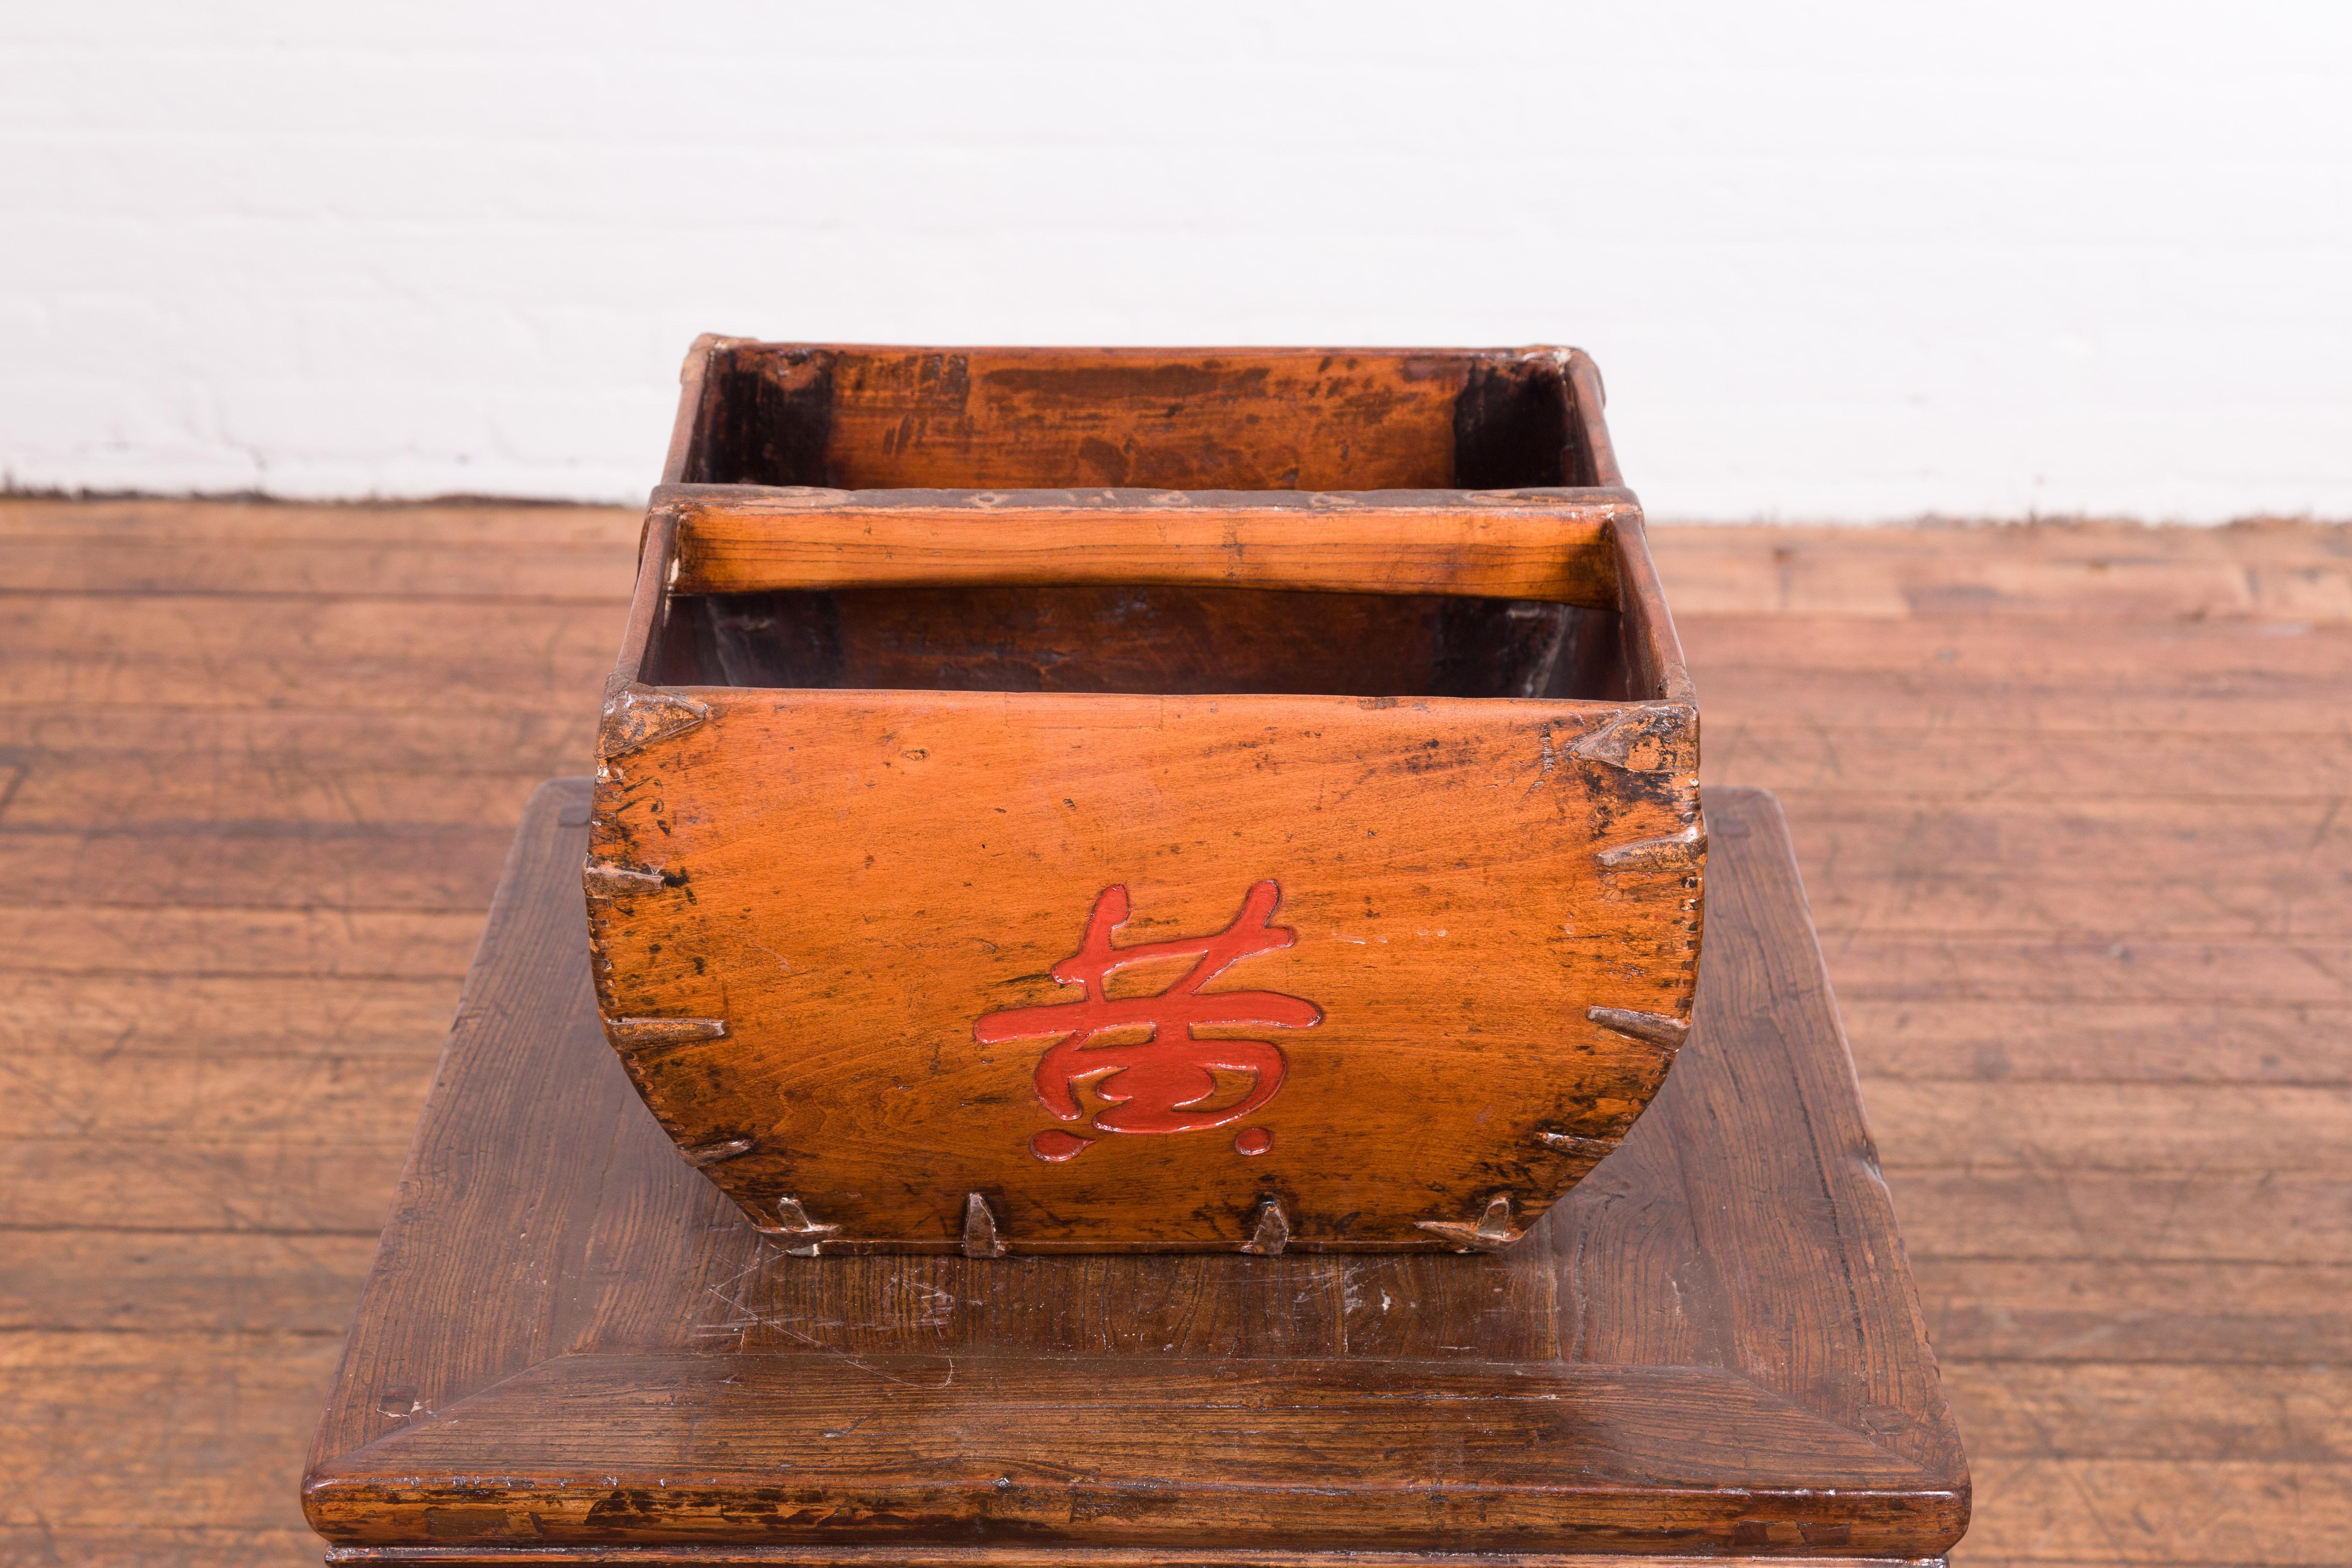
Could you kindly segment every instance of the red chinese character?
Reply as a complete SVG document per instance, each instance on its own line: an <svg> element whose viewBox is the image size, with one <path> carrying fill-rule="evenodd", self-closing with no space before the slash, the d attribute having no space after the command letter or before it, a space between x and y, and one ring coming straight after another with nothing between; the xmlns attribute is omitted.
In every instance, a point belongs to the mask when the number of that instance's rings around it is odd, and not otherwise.
<svg viewBox="0 0 2352 1568"><path fill-rule="evenodd" d="M1107 1106L1091 1118L1095 1133L1165 1134L1217 1127L1243 1120L1265 1104L1281 1086L1286 1064L1283 1051L1266 1040L1197 1038L1196 1026L1310 1027L1322 1019L1320 1009L1299 998L1261 990L1202 994L1201 988L1243 957L1292 946L1295 931L1267 924L1281 897L1277 883L1268 879L1252 886L1240 911L1224 931L1114 949L1111 935L1130 918L1129 896L1122 884L1105 889L1093 909L1080 950L1050 971L1055 981L1085 987L1084 1000L992 1012L975 1022L973 1037L982 1045L1058 1036L1034 1070L1035 1091L1046 1110L1065 1122L1088 1120L1076 1091L1084 1083ZM1111 998L1105 990L1109 975L1141 962L1182 956L1197 960L1188 973L1155 995ZM1050 1128L1032 1138L1037 1158L1056 1163L1082 1153L1094 1140ZM1217 1094L1216 1070L1251 1074L1251 1088L1238 1102L1219 1108L1202 1108ZM1272 1147L1270 1131L1251 1127L1235 1137L1236 1151L1255 1155ZM1140 1041L1096 1044L1102 1035L1149 1029Z"/></svg>

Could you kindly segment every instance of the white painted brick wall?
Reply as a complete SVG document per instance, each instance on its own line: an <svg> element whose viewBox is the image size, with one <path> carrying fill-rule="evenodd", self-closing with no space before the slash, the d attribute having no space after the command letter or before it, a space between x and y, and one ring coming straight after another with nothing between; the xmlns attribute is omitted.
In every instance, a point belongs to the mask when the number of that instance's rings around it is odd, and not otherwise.
<svg viewBox="0 0 2352 1568"><path fill-rule="evenodd" d="M656 476L680 352L698 331L891 342L1582 343L1605 367L1625 465L1655 514L1732 518L2095 511L2211 521L2259 512L2352 513L2352 5L2098 4L1276 5L296 5L88 0L0 10L0 476L13 486L352 497L453 492L634 500Z"/></svg>

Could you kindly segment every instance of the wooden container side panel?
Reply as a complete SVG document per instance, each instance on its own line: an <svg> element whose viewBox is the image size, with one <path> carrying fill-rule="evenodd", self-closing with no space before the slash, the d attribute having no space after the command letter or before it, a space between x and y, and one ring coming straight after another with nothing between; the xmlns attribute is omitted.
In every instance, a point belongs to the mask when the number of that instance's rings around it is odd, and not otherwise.
<svg viewBox="0 0 2352 1568"><path fill-rule="evenodd" d="M608 732L588 889L604 1009L641 1090L682 1145L726 1151L712 1178L773 1224L782 1198L834 1240L954 1242L967 1194L983 1192L1014 1247L1244 1244L1269 1197L1281 1202L1290 1246L1473 1244L1482 1223L1513 1235L1610 1149L1654 1093L1688 1018L1697 926L1696 782L1671 732L1677 710L1547 702L703 690L638 696ZM1237 1109L1230 1125L1133 1127L1181 1136L1129 1136L1098 1076L1111 1058L1072 1059L1055 1088L1055 1007L1084 994L1053 974L1095 941L1201 942L1218 931L1276 931L1212 987L1255 999L1195 1018L1228 1046L1196 1053L1203 1106ZM1185 978L1189 947L1133 978L1147 1001Z"/></svg>
<svg viewBox="0 0 2352 1568"><path fill-rule="evenodd" d="M1645 527L1637 508L1612 518L1624 665L1632 686L1626 694L1628 700L1672 703L1690 709L1693 745L1696 745L1696 695L1646 542Z"/></svg>
<svg viewBox="0 0 2352 1568"><path fill-rule="evenodd" d="M1624 482L1605 419L1605 389L1598 366L1581 350L1568 350L1563 369L1568 384L1569 418L1571 448L1567 468L1573 476L1564 483L1621 489Z"/></svg>
<svg viewBox="0 0 2352 1568"><path fill-rule="evenodd" d="M614 670L607 681L607 697L628 685L647 680L659 669L683 668L673 656L687 627L667 588L675 569L679 531L676 520L657 510L650 511L643 531L631 604Z"/></svg>
<svg viewBox="0 0 2352 1568"><path fill-rule="evenodd" d="M713 367L723 367L734 349L751 341L706 332L695 339L680 368L680 395L662 472L663 484L685 483L698 473L714 415L713 395L717 390Z"/></svg>
<svg viewBox="0 0 2352 1568"><path fill-rule="evenodd" d="M677 477L691 481L866 488L1014 489L1075 486L1343 491L1410 488L1486 489L1578 484L1564 351L888 348L725 342L713 347L691 456Z"/></svg>

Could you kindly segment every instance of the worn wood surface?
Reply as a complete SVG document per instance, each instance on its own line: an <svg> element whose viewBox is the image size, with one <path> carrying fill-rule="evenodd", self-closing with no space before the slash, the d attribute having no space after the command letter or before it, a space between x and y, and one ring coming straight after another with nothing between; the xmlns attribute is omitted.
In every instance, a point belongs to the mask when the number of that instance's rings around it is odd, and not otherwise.
<svg viewBox="0 0 2352 1568"><path fill-rule="evenodd" d="M1289 491L1145 490L908 491L782 490L713 485L663 487L654 504L677 521L681 533L674 591L690 594L898 584L1196 584L1361 593L1434 593L1527 598L1614 608L1620 593L1607 528L1613 518L1639 514L1622 491L1591 491L1591 501L1538 492L1396 490L1340 498Z"/></svg>
<svg viewBox="0 0 2352 1568"><path fill-rule="evenodd" d="M1622 1137L1664 1076L1688 1017L1697 904L1689 763L1642 773L1586 756L1620 711L1598 705L1257 697L1218 700L1070 694L800 692L698 688L709 718L672 739L610 757L590 855L589 908L607 1018L632 1077L683 1148L718 1150L707 1172L752 1215L810 1226L810 1246L955 1248L969 1193L982 1194L1003 1243L1017 1251L1251 1245L1265 1205L1278 1203L1290 1247L1459 1247L1499 1196L1501 1234L1515 1236ZM1064 988L1116 915L1122 953L1165 944L1134 984ZM1186 989L1243 943L1214 994ZM1615 867L1624 845L1679 852ZM687 1037L670 1020L712 1020Z"/></svg>
<svg viewBox="0 0 2352 1568"><path fill-rule="evenodd" d="M989 1547L1021 1563L1038 1547L1587 1552L1809 1548L1877 1560L1937 1556L1965 1524L1967 1473L1925 1342L1777 806L1760 791L1718 793L1713 947L1688 1045L1656 1103L1612 1161L1500 1256L800 1258L721 1203L645 1116L606 1046L569 891L586 835L588 781L561 780L533 796L499 894L319 1436L305 1499L320 1532L352 1548L588 1544Z"/></svg>
<svg viewBox="0 0 2352 1568"><path fill-rule="evenodd" d="M1697 714L1632 495L1599 482L1607 437L1591 363L1571 351L885 350L701 340L681 376L679 473L653 493L627 634L606 697L584 889L600 1008L631 1079L681 1150L758 1225L807 1251L1462 1250L1507 1246L1625 1136L1688 1032L1707 839L1697 795ZM1085 473L1112 489L1046 489Z"/></svg>
<svg viewBox="0 0 2352 1568"><path fill-rule="evenodd" d="M1601 401L1592 363L1576 350L1108 349L920 348L769 343L705 336L688 355L682 377L685 392L667 475L673 481L869 489L1014 489L1073 484L1183 490L1334 491L1619 484L1606 439L1578 416Z"/></svg>
<svg viewBox="0 0 2352 1568"><path fill-rule="evenodd" d="M1958 1563L2333 1563L2352 1521L2341 1299L2352 1259L2352 1162L2275 1128L2338 1129L2352 1113L2352 980L2326 968L2352 916L2352 536L2284 524L2206 531L2122 528L1653 529L1651 537L1707 709L1706 779L1780 790L1977 1488ZM586 768L642 515L632 510L0 502L0 847L11 939L0 956L9 1124L0 1133L1 1454L19 1480L0 1514L0 1562L199 1565L317 1561L291 1489L512 826L537 780ZM2237 962L2276 963L2249 994Z"/></svg>

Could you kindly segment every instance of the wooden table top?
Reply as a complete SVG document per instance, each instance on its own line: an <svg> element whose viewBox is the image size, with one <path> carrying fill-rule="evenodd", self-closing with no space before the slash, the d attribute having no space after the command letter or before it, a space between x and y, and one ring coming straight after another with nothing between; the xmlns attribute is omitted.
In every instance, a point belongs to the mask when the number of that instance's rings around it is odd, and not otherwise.
<svg viewBox="0 0 2352 1568"><path fill-rule="evenodd" d="M1966 1528L1969 1473L1941 1392L1777 803L1759 790L1715 790L1706 950L1692 1042L1633 1136L1515 1249L1496 1257L788 1258L676 1153L631 1090L594 1018L578 889L587 782L558 779L535 795L509 862L314 1447L305 1499L312 1522L353 1561L723 1561L1127 1563L1475 1551L1551 1559L1698 1552L1919 1560L1942 1553Z"/></svg>

